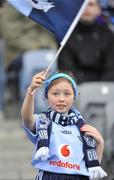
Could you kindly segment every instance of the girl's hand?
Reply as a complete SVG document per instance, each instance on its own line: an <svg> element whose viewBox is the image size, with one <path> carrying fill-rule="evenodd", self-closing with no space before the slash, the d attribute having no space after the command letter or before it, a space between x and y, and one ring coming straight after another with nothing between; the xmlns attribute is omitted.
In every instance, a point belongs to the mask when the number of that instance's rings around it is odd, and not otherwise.
<svg viewBox="0 0 114 180"><path fill-rule="evenodd" d="M104 146L104 141L102 136L96 128L88 124L84 125L80 130L83 132L86 132L84 133L92 137L96 140L97 144L96 150L99 162L101 163L102 158L103 154Z"/></svg>
<svg viewBox="0 0 114 180"><path fill-rule="evenodd" d="M45 72L46 71L43 71L33 76L31 83L29 87L29 88L31 91L31 92L38 88L39 87L41 87L43 83L43 82L45 79L45 74L44 76Z"/></svg>
<svg viewBox="0 0 114 180"><path fill-rule="evenodd" d="M102 144L104 147L104 141L102 136L98 130L94 127L88 124L84 125L80 130L83 132L86 132L84 133L92 137L96 140L97 144Z"/></svg>

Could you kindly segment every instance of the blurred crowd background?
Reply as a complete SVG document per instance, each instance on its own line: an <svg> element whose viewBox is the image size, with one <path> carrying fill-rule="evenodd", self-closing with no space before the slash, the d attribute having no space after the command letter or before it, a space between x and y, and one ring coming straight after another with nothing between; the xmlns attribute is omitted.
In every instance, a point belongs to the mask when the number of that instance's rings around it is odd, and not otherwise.
<svg viewBox="0 0 114 180"><path fill-rule="evenodd" d="M77 107L88 121L93 124L99 129L106 140L105 157L103 161L105 168L108 169L110 176L107 180L114 180L114 135L113 131L114 123L114 116L113 112L114 106L114 0L90 0L90 1L79 22L60 55L51 68L49 72L49 75L56 71L60 70L70 72L73 74L76 79L80 91L80 95L76 102ZM0 118L9 121L13 118L18 119L20 118L20 109L22 101L32 77L35 73L43 70L48 67L49 64L59 47L59 44L53 35L45 29L31 20L21 15L4 0L0 0ZM40 112L45 108L47 108L47 104L43 96L43 88L36 94L35 111Z"/></svg>

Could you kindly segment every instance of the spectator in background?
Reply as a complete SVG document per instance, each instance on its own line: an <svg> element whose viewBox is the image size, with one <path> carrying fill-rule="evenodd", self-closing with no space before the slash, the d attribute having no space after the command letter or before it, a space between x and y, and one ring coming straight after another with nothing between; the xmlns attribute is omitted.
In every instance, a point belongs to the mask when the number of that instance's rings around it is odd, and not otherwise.
<svg viewBox="0 0 114 180"><path fill-rule="evenodd" d="M4 96L5 88L4 90L5 86L5 69L4 65L5 67L4 62L4 55L5 51L4 53L5 48L4 39L3 41L2 32L1 23L0 24L0 119L2 119L4 115ZM0 1L0 15L1 15L4 2L5 1ZM1 18L0 21L1 22Z"/></svg>
<svg viewBox="0 0 114 180"><path fill-rule="evenodd" d="M100 5L97 0L89 0L89 2L81 18L79 23L75 29L66 45L60 55L58 59L58 68L59 70L72 72L78 80L78 84L86 81L114 81L114 69L113 71L114 65L114 35L109 29L107 25L104 21L98 21L98 17L100 17L102 13Z"/></svg>

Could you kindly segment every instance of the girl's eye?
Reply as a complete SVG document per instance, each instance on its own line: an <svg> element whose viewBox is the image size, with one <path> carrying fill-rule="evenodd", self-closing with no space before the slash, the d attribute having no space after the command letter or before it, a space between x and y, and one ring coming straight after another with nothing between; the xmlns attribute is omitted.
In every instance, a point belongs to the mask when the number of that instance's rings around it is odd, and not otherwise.
<svg viewBox="0 0 114 180"><path fill-rule="evenodd" d="M58 92L54 92L53 95L57 96L59 93Z"/></svg>
<svg viewBox="0 0 114 180"><path fill-rule="evenodd" d="M65 94L65 96L70 96L72 94L68 92L67 92L63 94Z"/></svg>

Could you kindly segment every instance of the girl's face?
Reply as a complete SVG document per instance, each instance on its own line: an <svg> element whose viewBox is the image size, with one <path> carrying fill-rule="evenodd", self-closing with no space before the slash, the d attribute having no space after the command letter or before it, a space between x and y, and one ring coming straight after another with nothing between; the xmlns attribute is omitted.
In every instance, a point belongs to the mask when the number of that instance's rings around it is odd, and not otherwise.
<svg viewBox="0 0 114 180"><path fill-rule="evenodd" d="M56 82L56 84L54 84L49 88L48 92L47 96L48 94L48 102L51 108L56 111L60 113L68 113L68 112L72 105L74 100L74 93L73 88L70 82L67 81L69 80L64 80Z"/></svg>

